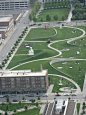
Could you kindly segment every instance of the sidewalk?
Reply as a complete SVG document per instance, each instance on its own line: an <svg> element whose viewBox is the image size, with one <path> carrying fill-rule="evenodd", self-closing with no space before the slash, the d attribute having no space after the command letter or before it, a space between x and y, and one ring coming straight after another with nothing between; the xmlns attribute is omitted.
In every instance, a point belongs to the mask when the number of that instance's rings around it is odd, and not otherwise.
<svg viewBox="0 0 86 115"><path fill-rule="evenodd" d="M4 40L3 40L1 45L0 46L0 52L4 46L8 41L16 30L18 28L14 27L9 36Z"/></svg>

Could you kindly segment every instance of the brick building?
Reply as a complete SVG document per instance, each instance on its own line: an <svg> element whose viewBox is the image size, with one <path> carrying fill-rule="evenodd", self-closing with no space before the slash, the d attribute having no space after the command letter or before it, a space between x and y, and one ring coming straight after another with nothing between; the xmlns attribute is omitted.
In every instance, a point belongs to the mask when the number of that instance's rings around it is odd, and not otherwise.
<svg viewBox="0 0 86 115"><path fill-rule="evenodd" d="M37 93L42 92L46 92L48 87L48 70L43 70L40 72L31 72L31 70L25 70L13 71L5 70L1 70L0 73L0 91L1 93L8 92L17 92L15 93L20 92L24 92L22 93L27 92L35 92Z"/></svg>
<svg viewBox="0 0 86 115"><path fill-rule="evenodd" d="M6 17L0 16L0 34L2 34L2 39L4 39L9 36L10 32L13 30L14 24L13 16L4 16Z"/></svg>

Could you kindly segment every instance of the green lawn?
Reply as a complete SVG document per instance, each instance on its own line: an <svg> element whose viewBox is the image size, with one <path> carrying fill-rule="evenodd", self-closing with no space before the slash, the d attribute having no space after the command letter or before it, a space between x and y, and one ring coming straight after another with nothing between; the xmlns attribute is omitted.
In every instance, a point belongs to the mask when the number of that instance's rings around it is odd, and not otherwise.
<svg viewBox="0 0 86 115"><path fill-rule="evenodd" d="M39 114L40 108L34 108L36 109L31 109L26 111L20 112L14 115L42 115L40 114Z"/></svg>
<svg viewBox="0 0 86 115"><path fill-rule="evenodd" d="M63 72L70 76L69 78L73 79L80 87L82 91L83 87L83 84L86 70L86 61L69 61L67 62L65 63L67 64L62 64L65 62L54 63L53 65L57 70L58 67L62 67L63 68L58 70L62 72ZM69 67L73 67L73 69L69 69ZM78 64L75 63L78 62ZM81 66L81 70L80 68Z"/></svg>
<svg viewBox="0 0 86 115"><path fill-rule="evenodd" d="M57 32L57 34L56 35L55 34L55 30L54 32L53 28L47 28L49 29L49 33L48 31L44 31L44 28L37 28L31 29L29 33L27 35L25 39L27 41L47 41L49 38L51 41L58 40L62 40L71 38L80 36L81 34L82 36L82 31L81 31L77 29L76 28L76 33L72 33L72 31L75 29L72 28L64 27L63 26L61 30L60 27L55 27L55 28ZM53 35L55 35L56 36L52 37L49 37Z"/></svg>
<svg viewBox="0 0 86 115"><path fill-rule="evenodd" d="M21 47L23 46L27 43L25 42L23 42L23 43L18 50L16 54L11 61L7 68L9 69L15 66L20 64L21 63L27 62L33 60L45 58L55 56L53 55L58 55L58 52L54 51L46 46L49 45L45 42L41 43L35 43L35 44L33 48L34 52L35 55L33 56L26 55L26 52L27 54L30 49L25 48ZM34 43L31 43L27 42L30 44L34 44ZM20 54L24 54L25 55L20 55Z"/></svg>
<svg viewBox="0 0 86 115"><path fill-rule="evenodd" d="M15 103L13 104L7 104L1 105L0 103L0 110L6 111L7 109L6 110L7 106L8 105L8 108L11 110L9 111L14 111L12 110L17 109L24 108L25 105L29 106L32 105L37 105L34 103L21 103L21 105L18 104L20 103Z"/></svg>
<svg viewBox="0 0 86 115"><path fill-rule="evenodd" d="M77 103L77 115L79 115L80 103Z"/></svg>
<svg viewBox="0 0 86 115"><path fill-rule="evenodd" d="M46 20L46 14L50 14L51 18L51 22L56 20L53 19L53 17L56 13L58 16L58 21L64 21L62 19L62 15L66 13L67 9L68 8L63 8L61 9L54 9L44 10L42 11L37 19L37 22L41 22L41 18L43 18L43 22L49 22L47 21Z"/></svg>

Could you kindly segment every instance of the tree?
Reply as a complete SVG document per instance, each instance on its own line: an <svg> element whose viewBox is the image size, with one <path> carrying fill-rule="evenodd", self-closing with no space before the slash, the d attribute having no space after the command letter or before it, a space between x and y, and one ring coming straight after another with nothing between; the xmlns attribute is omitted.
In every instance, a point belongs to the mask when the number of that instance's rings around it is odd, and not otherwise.
<svg viewBox="0 0 86 115"><path fill-rule="evenodd" d="M40 100L40 96L39 95L37 99Z"/></svg>
<svg viewBox="0 0 86 115"><path fill-rule="evenodd" d="M63 14L62 16L62 20L66 19L65 18Z"/></svg>
<svg viewBox="0 0 86 115"><path fill-rule="evenodd" d="M8 115L6 110L5 115Z"/></svg>
<svg viewBox="0 0 86 115"><path fill-rule="evenodd" d="M49 21L51 20L51 17L48 13L46 16L46 20Z"/></svg>
<svg viewBox="0 0 86 115"><path fill-rule="evenodd" d="M57 21L58 19L58 15L56 14L52 17L55 18L53 19Z"/></svg>
<svg viewBox="0 0 86 115"><path fill-rule="evenodd" d="M14 108L14 112L16 113L16 108Z"/></svg>
<svg viewBox="0 0 86 115"><path fill-rule="evenodd" d="M30 12L29 17L29 19L32 20L32 14Z"/></svg>
<svg viewBox="0 0 86 115"><path fill-rule="evenodd" d="M56 91L57 94L60 92Z"/></svg>
<svg viewBox="0 0 86 115"><path fill-rule="evenodd" d="M23 95L22 100L25 100L25 97Z"/></svg>
<svg viewBox="0 0 86 115"><path fill-rule="evenodd" d="M69 97L68 99L70 100L72 98Z"/></svg>
<svg viewBox="0 0 86 115"><path fill-rule="evenodd" d="M6 99L7 102L9 102L9 96L7 96Z"/></svg>
<svg viewBox="0 0 86 115"><path fill-rule="evenodd" d="M35 99L32 99L32 103L36 102L35 101Z"/></svg>
<svg viewBox="0 0 86 115"><path fill-rule="evenodd" d="M41 18L41 23L43 20L43 18Z"/></svg>
<svg viewBox="0 0 86 115"><path fill-rule="evenodd" d="M20 100L18 104L21 106L21 102Z"/></svg>
<svg viewBox="0 0 86 115"><path fill-rule="evenodd" d="M37 101L36 104L37 108L39 104L38 103Z"/></svg>
<svg viewBox="0 0 86 115"><path fill-rule="evenodd" d="M2 69L2 65L0 65L0 69Z"/></svg>
<svg viewBox="0 0 86 115"><path fill-rule="evenodd" d="M34 14L33 21L36 22L36 20L37 20L35 15Z"/></svg>
<svg viewBox="0 0 86 115"><path fill-rule="evenodd" d="M24 106L25 110L27 110L27 105Z"/></svg>

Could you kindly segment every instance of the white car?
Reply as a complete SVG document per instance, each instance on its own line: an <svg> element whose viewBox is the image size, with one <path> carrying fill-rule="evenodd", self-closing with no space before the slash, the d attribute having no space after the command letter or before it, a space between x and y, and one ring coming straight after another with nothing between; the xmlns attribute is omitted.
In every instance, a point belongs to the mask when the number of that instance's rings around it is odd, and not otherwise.
<svg viewBox="0 0 86 115"><path fill-rule="evenodd" d="M21 101L23 102L27 102L27 100L25 99L23 100Z"/></svg>
<svg viewBox="0 0 86 115"><path fill-rule="evenodd" d="M5 96L1 95L0 94L0 98L3 98Z"/></svg>

